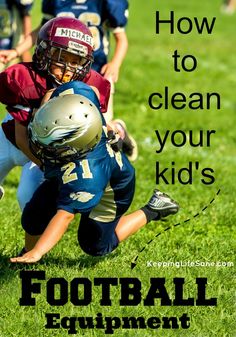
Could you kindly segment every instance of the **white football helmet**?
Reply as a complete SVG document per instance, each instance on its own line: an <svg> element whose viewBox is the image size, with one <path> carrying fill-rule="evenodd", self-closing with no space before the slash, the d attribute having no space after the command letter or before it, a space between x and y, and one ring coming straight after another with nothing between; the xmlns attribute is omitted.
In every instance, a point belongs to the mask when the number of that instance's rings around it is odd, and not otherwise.
<svg viewBox="0 0 236 337"><path fill-rule="evenodd" d="M41 107L36 113L28 128L29 132L29 141L32 152L43 162L47 159L56 163L59 162L66 162L82 158L97 145L101 138L102 130L102 119L99 111L95 104L87 98L81 95L72 94L56 97L50 100Z"/></svg>

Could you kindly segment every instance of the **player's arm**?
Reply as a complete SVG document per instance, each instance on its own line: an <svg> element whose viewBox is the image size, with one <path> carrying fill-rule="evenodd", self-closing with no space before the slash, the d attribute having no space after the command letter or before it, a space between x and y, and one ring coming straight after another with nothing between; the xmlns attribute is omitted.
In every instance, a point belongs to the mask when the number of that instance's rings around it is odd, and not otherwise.
<svg viewBox="0 0 236 337"><path fill-rule="evenodd" d="M31 20L31 16L29 15L25 15L22 20L23 28L23 33L25 39L31 32L32 30ZM22 57L21 57L23 62L30 62L31 60L31 55L30 48L29 48L24 52L22 53Z"/></svg>
<svg viewBox="0 0 236 337"><path fill-rule="evenodd" d="M49 89L44 96L41 101L40 105L41 107L44 103L48 102L52 95L55 90L55 88L51 88L53 89Z"/></svg>
<svg viewBox="0 0 236 337"><path fill-rule="evenodd" d="M98 100L100 100L100 95L99 91L96 87L91 85L90 87L91 87L97 96Z"/></svg>
<svg viewBox="0 0 236 337"><path fill-rule="evenodd" d="M20 56L26 51L30 49L36 42L37 36L39 31L41 27L40 26L38 27L27 35L23 41L22 43L18 44L15 48L15 52L16 56L14 57Z"/></svg>
<svg viewBox="0 0 236 337"><path fill-rule="evenodd" d="M32 153L29 147L27 127L15 120L15 138L17 147L25 154L28 158L39 166L41 165L41 163Z"/></svg>
<svg viewBox="0 0 236 337"><path fill-rule="evenodd" d="M14 49L6 50L0 50L0 61L4 63L7 63L16 58L21 56L23 53L29 49L35 44L40 27L39 27L26 36L22 43L18 44Z"/></svg>
<svg viewBox="0 0 236 337"><path fill-rule="evenodd" d="M91 87L95 92L98 98L99 98L101 111L104 114L107 110L110 94L110 89L111 85L109 81L106 79L100 74L93 70L91 70L88 77L86 79L85 83Z"/></svg>
<svg viewBox="0 0 236 337"><path fill-rule="evenodd" d="M47 227L35 245L33 249L28 252L21 257L10 258L10 262L33 263L39 261L42 257L44 255L52 249L58 242L62 237L66 231L70 223L74 218L74 214L68 212L64 210L58 210L54 217L52 218Z"/></svg>
<svg viewBox="0 0 236 337"><path fill-rule="evenodd" d="M114 83L117 82L119 75L119 71L128 49L128 41L127 36L125 30L121 30L123 31L114 32L115 44L115 49L114 54L112 58L108 63L103 66L101 70L101 74L107 79L111 79Z"/></svg>

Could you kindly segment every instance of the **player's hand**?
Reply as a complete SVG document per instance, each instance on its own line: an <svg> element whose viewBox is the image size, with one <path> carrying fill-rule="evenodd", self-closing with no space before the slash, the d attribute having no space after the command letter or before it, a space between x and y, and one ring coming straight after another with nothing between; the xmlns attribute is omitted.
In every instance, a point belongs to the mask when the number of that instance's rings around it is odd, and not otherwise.
<svg viewBox="0 0 236 337"><path fill-rule="evenodd" d="M108 142L113 150L116 152L121 151L123 143L122 139L121 138L115 122L111 121L112 122L107 123L107 128L108 132L107 134L108 138Z"/></svg>
<svg viewBox="0 0 236 337"><path fill-rule="evenodd" d="M41 253L34 249L32 249L32 250L24 254L23 256L10 258L10 261L13 263L33 263L37 262L41 259L42 255Z"/></svg>
<svg viewBox="0 0 236 337"><path fill-rule="evenodd" d="M40 106L41 106L45 103L48 102L52 94L55 90L55 88L51 89L49 89L46 93L42 99Z"/></svg>
<svg viewBox="0 0 236 337"><path fill-rule="evenodd" d="M18 57L17 52L15 49L10 49L12 50L1 50L0 53L0 62L4 63L5 64L17 58Z"/></svg>
<svg viewBox="0 0 236 337"><path fill-rule="evenodd" d="M118 81L119 73L119 67L113 62L109 62L102 67L101 72L101 73L104 77L105 78L112 81L114 83L116 83Z"/></svg>

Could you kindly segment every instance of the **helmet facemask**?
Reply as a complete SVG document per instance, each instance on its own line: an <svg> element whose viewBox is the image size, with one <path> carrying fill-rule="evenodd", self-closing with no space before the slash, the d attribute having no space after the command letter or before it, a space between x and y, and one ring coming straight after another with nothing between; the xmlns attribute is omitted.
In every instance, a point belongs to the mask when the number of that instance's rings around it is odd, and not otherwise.
<svg viewBox="0 0 236 337"><path fill-rule="evenodd" d="M86 56L84 52L58 46L56 46L51 42L41 41L41 42L36 49L35 54L37 65L40 70L47 71L49 75L53 78L56 83L60 85L67 82L75 80L83 80L84 78L90 70L93 60L93 56ZM54 70L57 68L58 75L55 75Z"/></svg>

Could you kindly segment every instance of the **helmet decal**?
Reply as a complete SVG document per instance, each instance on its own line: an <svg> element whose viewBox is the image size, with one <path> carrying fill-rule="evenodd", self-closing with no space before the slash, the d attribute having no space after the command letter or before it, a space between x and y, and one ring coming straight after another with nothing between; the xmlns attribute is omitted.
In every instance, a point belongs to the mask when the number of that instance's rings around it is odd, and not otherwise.
<svg viewBox="0 0 236 337"><path fill-rule="evenodd" d="M73 29L71 29L60 27L56 29L55 36L59 37L63 37L72 38L75 40L82 41L88 43L92 48L93 46L93 39L91 35L85 34L83 32Z"/></svg>
<svg viewBox="0 0 236 337"><path fill-rule="evenodd" d="M78 51L78 52L80 55L85 57L88 53L88 48L85 46L80 44L73 41L69 41L68 45L68 49L69 48L68 50L69 52L69 49L70 49Z"/></svg>
<svg viewBox="0 0 236 337"><path fill-rule="evenodd" d="M72 127L65 128L61 127L52 129L49 135L47 133L45 137L41 136L43 137L38 136L38 140L39 142L43 142L46 145L54 145L58 144L58 145L66 139L73 140L76 136L77 131L78 133L78 127L74 126L70 126Z"/></svg>

